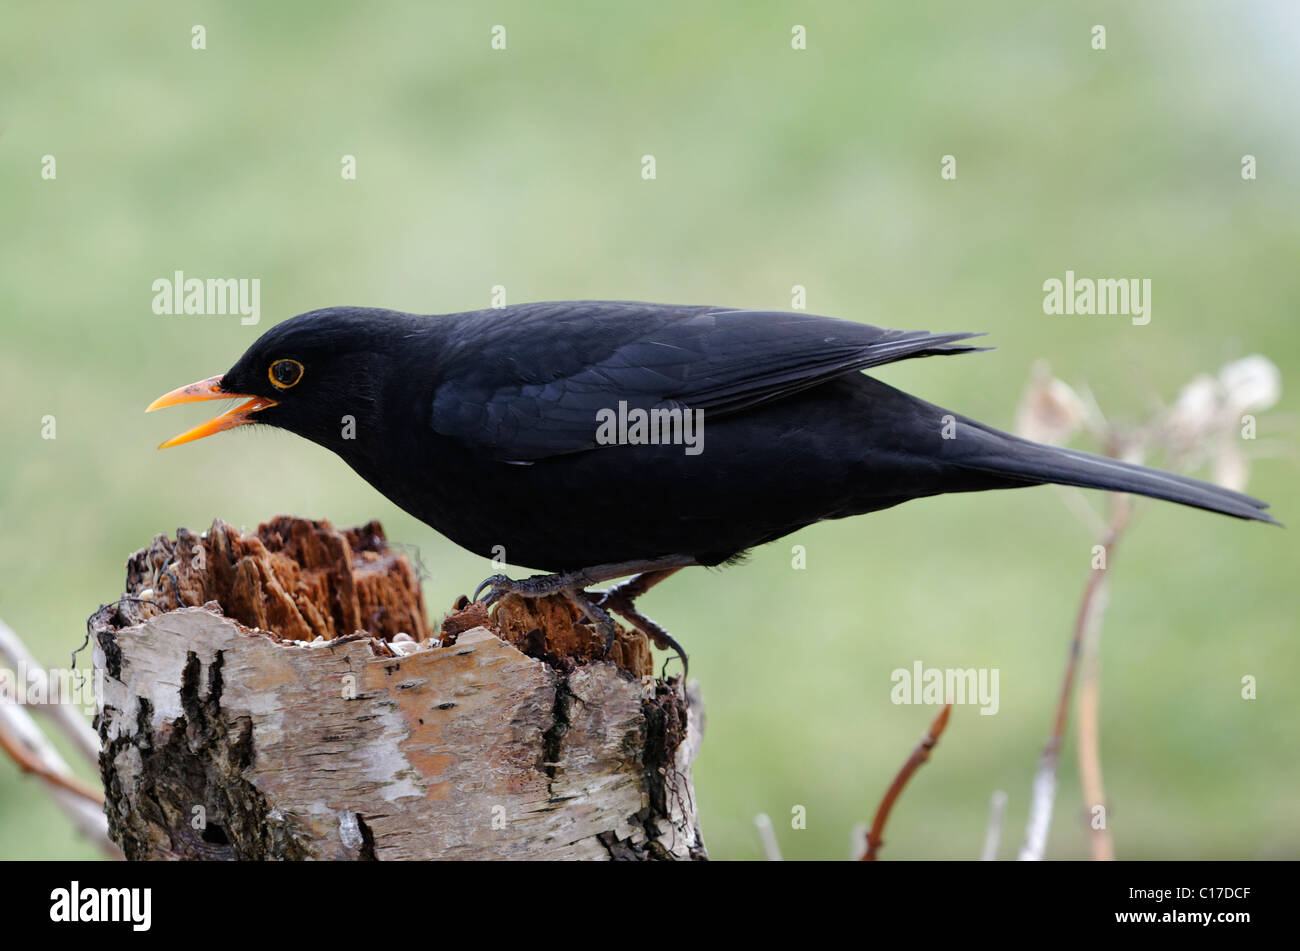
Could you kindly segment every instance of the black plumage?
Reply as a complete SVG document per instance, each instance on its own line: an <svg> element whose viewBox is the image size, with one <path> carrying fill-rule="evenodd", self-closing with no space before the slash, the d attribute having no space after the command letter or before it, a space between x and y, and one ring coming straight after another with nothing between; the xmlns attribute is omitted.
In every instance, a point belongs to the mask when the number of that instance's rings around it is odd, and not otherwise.
<svg viewBox="0 0 1300 951"><path fill-rule="evenodd" d="M904 332L808 314L602 301L535 303L450 315L420 316L367 308L331 308L300 315L269 329L203 396L166 396L158 404L235 394L261 398L240 422L259 422L293 431L337 453L384 495L458 544L476 553L563 575L546 583L492 583L524 593L573 592L582 604L584 586L643 570L655 573L632 596L679 566L718 564L814 522L870 512L928 495L1057 483L1147 495L1246 519L1272 521L1261 501L1204 482L1080 452L1028 442L893 389L860 371L900 359L968 353L970 333ZM599 444L597 419L621 404L628 409L703 411L702 450L692 455L676 444ZM275 385L268 368L285 358L302 364L301 378L288 389Z"/></svg>

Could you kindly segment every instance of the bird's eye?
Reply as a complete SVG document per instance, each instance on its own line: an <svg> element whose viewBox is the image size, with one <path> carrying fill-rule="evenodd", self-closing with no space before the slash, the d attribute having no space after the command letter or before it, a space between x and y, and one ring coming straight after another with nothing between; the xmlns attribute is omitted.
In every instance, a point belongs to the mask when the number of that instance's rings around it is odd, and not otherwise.
<svg viewBox="0 0 1300 951"><path fill-rule="evenodd" d="M273 362L270 366L268 373L271 383L279 389L288 389L300 381L304 371L303 365L295 359L281 359Z"/></svg>

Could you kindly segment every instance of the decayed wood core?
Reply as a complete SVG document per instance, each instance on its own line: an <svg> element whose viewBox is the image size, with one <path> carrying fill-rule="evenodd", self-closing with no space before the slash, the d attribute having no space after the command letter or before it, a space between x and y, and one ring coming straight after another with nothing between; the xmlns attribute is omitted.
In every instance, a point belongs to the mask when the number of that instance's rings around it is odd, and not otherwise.
<svg viewBox="0 0 1300 951"><path fill-rule="evenodd" d="M174 540L162 535L128 560L125 597L93 618L96 666L104 673L98 725L110 831L129 858L324 858L357 859L501 858L704 859L689 771L703 733L700 697L653 677L653 656L642 634L621 628L607 660L603 641L564 599L505 598L492 612L463 598L432 632L415 572L405 554L390 547L378 523L338 531L325 521L279 517L245 534L218 520L201 535L180 528Z"/></svg>

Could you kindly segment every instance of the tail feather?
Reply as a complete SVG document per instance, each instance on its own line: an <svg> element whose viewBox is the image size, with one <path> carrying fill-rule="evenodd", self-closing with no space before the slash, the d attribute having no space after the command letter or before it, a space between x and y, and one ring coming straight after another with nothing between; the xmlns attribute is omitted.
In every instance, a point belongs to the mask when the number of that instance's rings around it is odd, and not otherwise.
<svg viewBox="0 0 1300 951"><path fill-rule="evenodd" d="M1268 504L1250 496L1199 480L1084 452L1034 443L972 423L996 440L981 439L979 448L958 462L961 468L995 474L1023 484L1053 483L1080 487L1133 493L1174 502L1244 519L1280 524L1266 512Z"/></svg>

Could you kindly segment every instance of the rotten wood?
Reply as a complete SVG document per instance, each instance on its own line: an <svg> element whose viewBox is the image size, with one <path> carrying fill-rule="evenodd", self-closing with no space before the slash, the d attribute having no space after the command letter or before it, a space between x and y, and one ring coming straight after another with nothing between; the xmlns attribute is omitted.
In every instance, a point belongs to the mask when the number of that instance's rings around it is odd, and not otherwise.
<svg viewBox="0 0 1300 951"><path fill-rule="evenodd" d="M105 673L98 724L110 832L128 858L279 859L704 859L689 771L702 735L702 701L675 681L655 681L649 647L637 632L621 630L608 662L601 659L603 642L563 599L504 599L492 614L462 598L434 634L427 623L418 581L405 555L390 548L378 523L340 531L326 523L280 517L247 534L218 521L202 535L179 529L175 541L161 535L129 560L126 597L94 617L95 665Z"/></svg>

